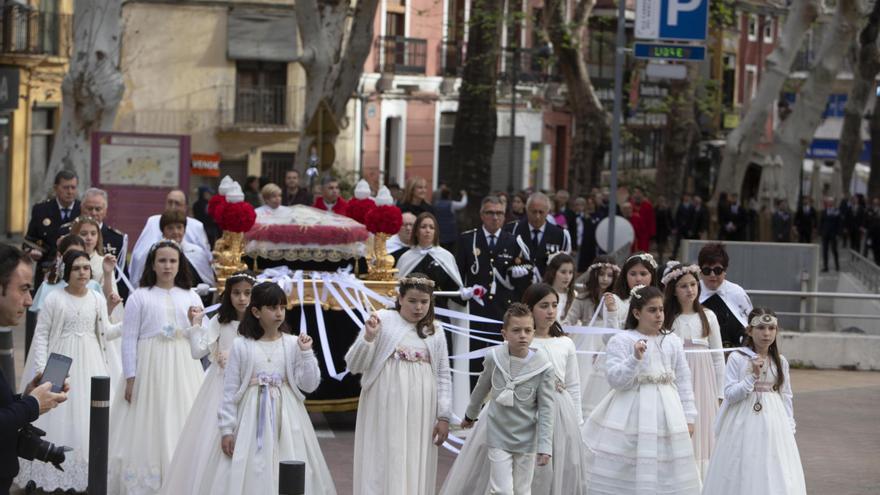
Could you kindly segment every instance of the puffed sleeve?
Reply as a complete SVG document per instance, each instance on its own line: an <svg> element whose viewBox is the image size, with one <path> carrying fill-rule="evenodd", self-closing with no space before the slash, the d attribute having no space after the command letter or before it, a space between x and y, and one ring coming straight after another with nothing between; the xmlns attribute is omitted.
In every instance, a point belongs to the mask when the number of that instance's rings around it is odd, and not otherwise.
<svg viewBox="0 0 880 495"><path fill-rule="evenodd" d="M189 339L191 354L194 359L200 359L208 354L212 351L212 347L216 345L219 339L220 331L219 316L214 316L208 321L207 325L196 326L191 329L188 335Z"/></svg>
<svg viewBox="0 0 880 495"><path fill-rule="evenodd" d="M294 371L295 375L296 387L306 393L310 393L317 389L320 383L321 377L318 362L313 349L305 350L300 349L298 343L294 348L295 362L295 367Z"/></svg>
<svg viewBox="0 0 880 495"><path fill-rule="evenodd" d="M725 401L731 404L737 403L744 400L753 392L757 377L750 371L749 366L750 362L748 357L738 352L732 352L727 361L724 394Z"/></svg>
<svg viewBox="0 0 880 495"><path fill-rule="evenodd" d="M674 353L673 357L675 365L676 386L683 408L688 423L693 425L698 415L695 403L692 378L690 369L686 360L682 341L677 338L668 344L674 347L670 350Z"/></svg>
<svg viewBox="0 0 880 495"><path fill-rule="evenodd" d="M709 348L715 350L719 350L723 349L722 341L720 331L720 327L716 315L711 310L705 309L707 319L709 323ZM724 357L722 352L713 352L711 355L716 378L717 388L719 392L718 399L724 399L724 394L725 366Z"/></svg>
<svg viewBox="0 0 880 495"><path fill-rule="evenodd" d="M635 385L641 361L635 357L634 348L634 341L626 335L614 335L608 343L606 351L606 376L610 386L615 389L622 390L632 389Z"/></svg>
<svg viewBox="0 0 880 495"><path fill-rule="evenodd" d="M584 420L581 405L581 394L580 377L575 344L569 337L564 339L568 341L567 346L565 381L565 386L573 401L578 417L578 424L582 424Z"/></svg>
<svg viewBox="0 0 880 495"><path fill-rule="evenodd" d="M122 343L122 360L124 375L126 379L134 377L136 373L137 357L137 344L142 322L141 313L145 295L145 289L141 290L136 290L128 299L125 309L125 314L123 320Z"/></svg>
<svg viewBox="0 0 880 495"><path fill-rule="evenodd" d="M246 350L246 341L242 338L237 338L233 344L224 374L224 387L223 397L218 414L218 425L221 431L221 436L234 434L236 428L237 418L237 411L238 405L236 400L236 396L241 386L241 368Z"/></svg>
<svg viewBox="0 0 880 495"><path fill-rule="evenodd" d="M435 323L435 335L432 337L434 342L432 360L436 360L437 405L437 419L449 421L452 415L451 408L451 376L448 352L445 335L441 326Z"/></svg>
<svg viewBox="0 0 880 495"><path fill-rule="evenodd" d="M785 409L792 429L792 434L796 433L796 422L793 415L793 396L790 377L790 369L788 361L784 356L780 356L782 365L782 373L784 378L784 382L780 391Z"/></svg>

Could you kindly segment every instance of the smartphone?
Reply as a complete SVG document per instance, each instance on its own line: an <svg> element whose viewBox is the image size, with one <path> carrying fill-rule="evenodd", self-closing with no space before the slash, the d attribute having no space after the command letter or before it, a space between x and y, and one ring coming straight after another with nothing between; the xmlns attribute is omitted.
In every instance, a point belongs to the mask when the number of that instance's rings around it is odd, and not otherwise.
<svg viewBox="0 0 880 495"><path fill-rule="evenodd" d="M65 379L67 378L72 362L72 358L59 354L51 353L41 379L40 384L47 382L52 382L52 392L57 393L61 392L63 388Z"/></svg>

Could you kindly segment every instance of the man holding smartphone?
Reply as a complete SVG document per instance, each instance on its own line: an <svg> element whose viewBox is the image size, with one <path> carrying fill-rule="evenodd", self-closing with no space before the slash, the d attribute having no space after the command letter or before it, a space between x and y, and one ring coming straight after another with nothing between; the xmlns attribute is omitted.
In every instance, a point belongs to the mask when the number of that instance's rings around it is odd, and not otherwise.
<svg viewBox="0 0 880 495"><path fill-rule="evenodd" d="M19 471L17 448L19 430L67 399L68 385L59 394L51 391L52 384L47 382L37 386L42 376L36 376L26 389L24 394L16 395L1 370L0 372L0 495L7 495L13 479ZM29 257L19 249L6 245L0 245L0 326L14 326L20 323L32 301L31 294L33 275L32 263Z"/></svg>

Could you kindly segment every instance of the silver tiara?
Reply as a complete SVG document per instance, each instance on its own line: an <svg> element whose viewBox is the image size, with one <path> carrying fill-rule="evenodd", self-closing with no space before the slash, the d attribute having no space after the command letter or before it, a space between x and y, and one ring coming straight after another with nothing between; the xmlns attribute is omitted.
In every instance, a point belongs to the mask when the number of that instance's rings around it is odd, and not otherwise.
<svg viewBox="0 0 880 495"><path fill-rule="evenodd" d="M163 238L157 242L151 247L150 252L151 253L158 249L160 247L166 247L170 245L182 251L180 244L175 241L171 239L167 239Z"/></svg>
<svg viewBox="0 0 880 495"><path fill-rule="evenodd" d="M767 325L778 326L778 322L777 318L772 315L768 314L764 314L760 315L757 315L750 320L749 326L756 327L762 325Z"/></svg>
<svg viewBox="0 0 880 495"><path fill-rule="evenodd" d="M242 272L241 272L231 275L228 280L237 279L244 279L249 281L254 284L258 283L257 282L257 279L249 274Z"/></svg>

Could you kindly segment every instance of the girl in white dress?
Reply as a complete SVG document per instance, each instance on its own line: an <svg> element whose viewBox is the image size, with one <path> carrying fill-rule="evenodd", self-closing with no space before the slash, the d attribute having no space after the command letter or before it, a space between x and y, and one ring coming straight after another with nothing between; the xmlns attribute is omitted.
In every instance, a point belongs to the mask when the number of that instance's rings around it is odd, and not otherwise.
<svg viewBox="0 0 880 495"><path fill-rule="evenodd" d="M564 321L575 299L576 293L574 285L575 261L570 255L560 252L551 258L544 273L543 282L551 286L558 296L557 316L556 320L560 322Z"/></svg>
<svg viewBox="0 0 880 495"><path fill-rule="evenodd" d="M720 329L716 316L711 310L703 308L699 302L700 286L698 276L700 269L698 265L685 266L677 262L669 262L662 281L665 288L665 328L669 329L683 341L685 350L702 351L686 353L686 357L692 376L696 406L698 413L692 438L694 453L700 471L701 477L705 476L715 441L713 427L720 403L723 398L724 362ZM718 352L702 352L713 349Z"/></svg>
<svg viewBox="0 0 880 495"><path fill-rule="evenodd" d="M204 372L199 361L192 358L188 339L193 323L201 320L204 311L200 298L192 290L188 268L180 263L182 256L180 248L176 242L165 239L153 245L149 252L139 288L129 296L125 310L122 350L125 381L112 406L111 425L109 492L122 495L152 494L158 492L166 475L183 426L204 377Z"/></svg>
<svg viewBox="0 0 880 495"><path fill-rule="evenodd" d="M211 484L219 472L228 471L230 459L224 455L219 447L221 439L217 416L223 396L224 372L232 344L238 333L238 326L244 315L251 298L251 292L256 280L251 271L237 273L226 279L225 285L218 314L209 320L207 325L195 327L189 335L191 353L194 360L210 356L211 365L208 369L203 383L181 433L168 474L163 483L162 493L170 495L183 494L201 494L208 495L214 493Z"/></svg>
<svg viewBox="0 0 880 495"><path fill-rule="evenodd" d="M546 284L537 284L529 287L524 293L522 302L528 306L534 317L536 332L531 347L544 348L553 364L556 377L556 412L554 424L551 462L544 466L536 466L532 487L532 494L574 495L587 493L585 462L587 453L580 431L583 420L581 409L579 369L577 363L575 343L563 331L557 319L559 299L554 289Z"/></svg>
<svg viewBox="0 0 880 495"><path fill-rule="evenodd" d="M238 329L240 336L233 343L225 371L223 400L218 413L221 451L229 458L228 468L216 468L214 479L201 488L203 493L236 495L275 494L279 489L279 462L286 460L301 460L306 464L305 493L312 495L336 495L335 487L304 404L304 394L316 390L320 381L320 371L312 347L312 339L302 330L298 338L286 332L285 315L288 301L285 292L275 283L263 282L254 286L249 304Z"/></svg>
<svg viewBox="0 0 880 495"><path fill-rule="evenodd" d="M652 255L648 253L641 252L632 255L625 262L615 283L613 293L606 293L603 297L604 306L602 313L604 327L614 329L624 329L629 309L631 291L638 286L656 286L658 281L656 272L657 264ZM605 355L600 355L594 362L594 369L584 386L583 409L585 418L589 416L598 404L610 392L610 387L605 375ZM612 337L611 333L602 335L603 342L607 344ZM604 346L599 351L605 351Z"/></svg>
<svg viewBox="0 0 880 495"><path fill-rule="evenodd" d="M613 258L607 255L597 256L595 261L579 279L583 289L578 291L572 305L563 321L563 325L580 325L585 326L591 323L596 310L603 295L611 289L620 271ZM601 398L597 399L594 403L588 406L586 391L586 386L594 372L595 364L599 358L598 354L579 354L577 356L581 389L581 405L583 417L587 417ZM602 335L573 334L569 336L574 342L577 350L594 353L601 352L605 347L605 342Z"/></svg>
<svg viewBox="0 0 880 495"><path fill-rule="evenodd" d="M795 421L793 416L791 383L788 362L779 352L777 344L778 322L775 313L765 308L754 308L749 315L743 346L752 349L751 357L741 352L732 352L727 361L723 403L715 424L716 444L704 484L703 495L806 495L803 470L795 437Z"/></svg>
<svg viewBox="0 0 880 495"><path fill-rule="evenodd" d="M52 291L46 298L39 314L31 349L35 373L41 375L52 352L73 358L69 374L71 384L83 391L72 395L51 414L42 415L33 425L45 431L53 443L74 448L66 456L62 471L45 462L21 460L21 467L16 483L24 487L30 479L43 491L66 490L86 491L88 483L90 400L88 392L92 376L109 376L104 347L108 339L120 337L121 324L110 325L105 298L87 287L92 275L88 255L81 251L72 250L63 256L63 278L68 283L64 289Z"/></svg>
<svg viewBox="0 0 880 495"><path fill-rule="evenodd" d="M447 439L451 410L451 399L449 361L443 329L434 319L433 281L418 273L412 273L400 281L396 310L380 310L369 317L363 330L345 356L350 372L362 374L360 399L355 436L353 494L358 495L432 495L435 491L438 448Z"/></svg>
<svg viewBox="0 0 880 495"><path fill-rule="evenodd" d="M697 495L700 491L700 482L690 437L697 414L690 374L681 340L676 335L663 333L664 314L662 293L656 287L636 287L632 292L626 328L634 328L613 336L607 346L606 375L612 389L585 422L584 437L588 447L587 464L589 493L615 495L658 493L673 495Z"/></svg>

